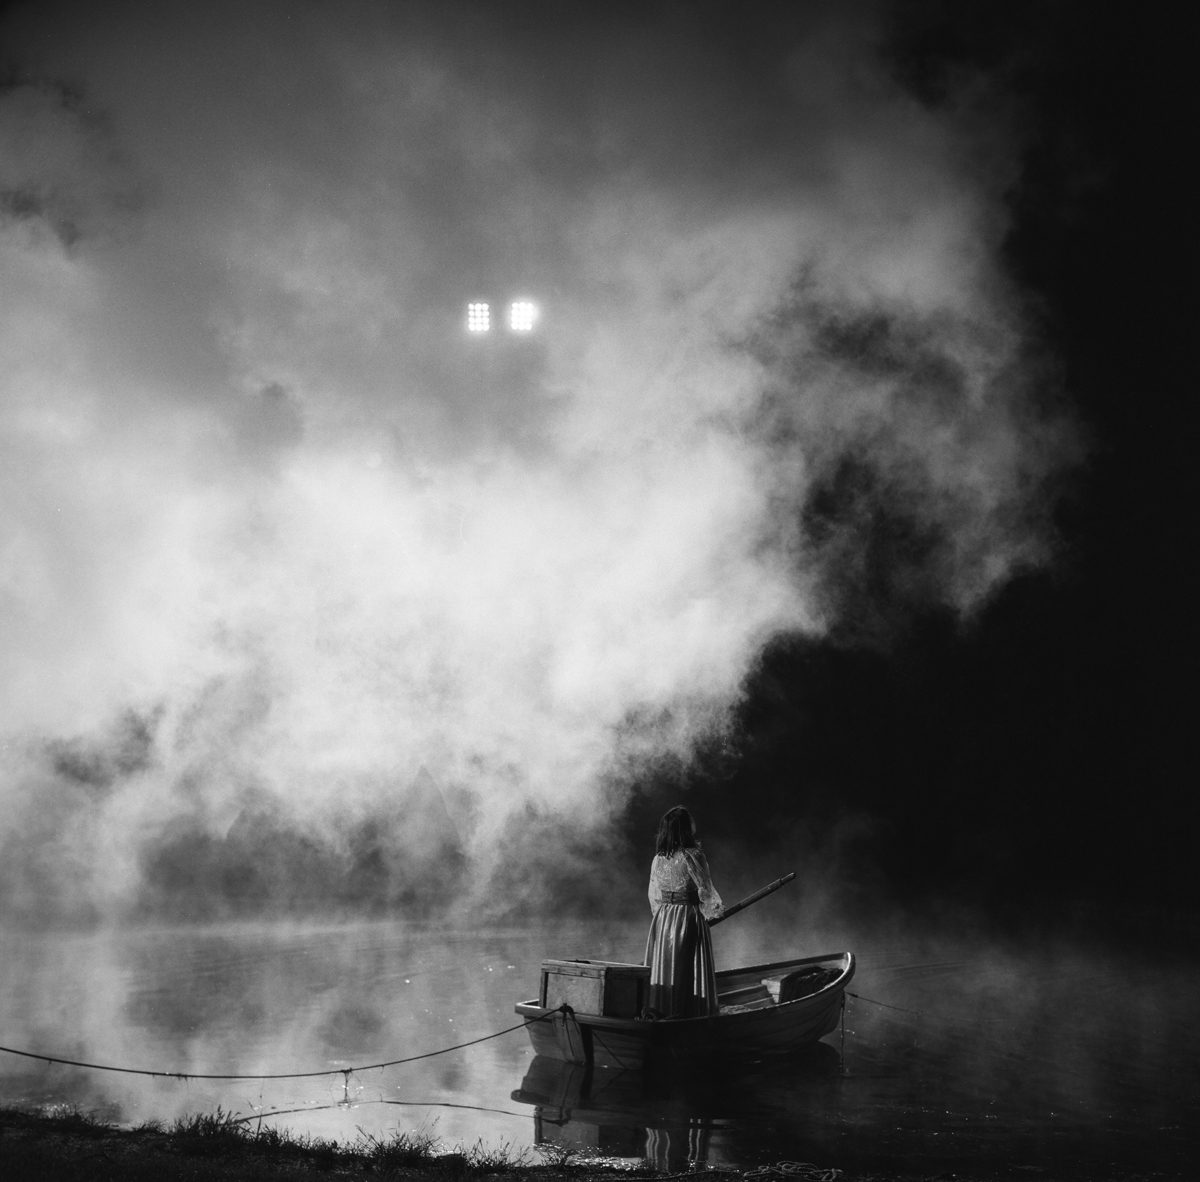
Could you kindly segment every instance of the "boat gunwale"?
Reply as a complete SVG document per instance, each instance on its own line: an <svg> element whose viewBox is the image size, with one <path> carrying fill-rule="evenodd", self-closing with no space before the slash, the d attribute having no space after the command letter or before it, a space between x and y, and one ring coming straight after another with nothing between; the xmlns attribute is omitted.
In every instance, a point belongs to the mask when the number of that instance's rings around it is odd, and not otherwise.
<svg viewBox="0 0 1200 1182"><path fill-rule="evenodd" d="M728 979L745 974L756 974L784 968L841 960L842 966L839 976L813 993L765 1008L685 1018L665 1018L648 1020L572 1012L575 1019L588 1026L618 1030L638 1029L648 1031L662 1028L665 1023L670 1030L697 1029L702 1025L715 1022L740 1024L741 1018L760 1023L765 1017L784 1013L794 1006L810 1003L835 990L844 988L853 975L855 967L854 952L842 952L724 970L717 973L718 985L723 976ZM543 1008L536 999L516 1003L515 1010L529 1021L540 1020L559 1011L559 1007Z"/></svg>

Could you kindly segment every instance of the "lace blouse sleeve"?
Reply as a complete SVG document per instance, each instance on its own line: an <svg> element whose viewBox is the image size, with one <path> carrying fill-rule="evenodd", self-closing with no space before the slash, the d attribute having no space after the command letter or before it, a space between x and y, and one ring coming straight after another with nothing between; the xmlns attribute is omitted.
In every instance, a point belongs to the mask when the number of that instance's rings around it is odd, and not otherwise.
<svg viewBox="0 0 1200 1182"><path fill-rule="evenodd" d="M701 913L710 920L721 914L723 910L723 902L712 882L706 857L700 849L689 849L684 851L688 872L697 889Z"/></svg>
<svg viewBox="0 0 1200 1182"><path fill-rule="evenodd" d="M648 898L652 915L656 914L662 903L662 890L658 871L659 855L652 860L648 891Z"/></svg>

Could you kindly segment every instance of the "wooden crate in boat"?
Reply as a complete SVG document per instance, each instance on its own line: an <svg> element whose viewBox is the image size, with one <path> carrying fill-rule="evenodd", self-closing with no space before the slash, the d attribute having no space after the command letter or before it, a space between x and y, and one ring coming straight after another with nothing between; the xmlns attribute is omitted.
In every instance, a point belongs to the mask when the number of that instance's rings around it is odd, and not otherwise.
<svg viewBox="0 0 1200 1182"><path fill-rule="evenodd" d="M623 1018L635 1018L647 1005L649 966L615 962L580 960L547 960L542 963L540 1002L542 1007L552 1009L565 1004L578 1013Z"/></svg>

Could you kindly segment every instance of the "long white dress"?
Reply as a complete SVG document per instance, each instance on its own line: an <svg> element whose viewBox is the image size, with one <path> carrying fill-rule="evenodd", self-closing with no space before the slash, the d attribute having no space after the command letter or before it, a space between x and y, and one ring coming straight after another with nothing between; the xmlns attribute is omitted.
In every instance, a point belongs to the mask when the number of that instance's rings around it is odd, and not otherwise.
<svg viewBox="0 0 1200 1182"><path fill-rule="evenodd" d="M708 921L722 912L722 900L712 883L705 854L697 847L681 850L669 856L655 855L651 867L648 894L652 915L644 962L650 967L649 1008L662 1017L692 1017L716 1014L718 1009L713 955Z"/></svg>

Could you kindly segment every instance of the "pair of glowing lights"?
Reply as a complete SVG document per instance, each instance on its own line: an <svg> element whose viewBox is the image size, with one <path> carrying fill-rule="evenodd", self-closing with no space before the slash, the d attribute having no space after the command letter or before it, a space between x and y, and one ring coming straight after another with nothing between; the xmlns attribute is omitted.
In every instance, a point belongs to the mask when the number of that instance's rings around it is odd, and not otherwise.
<svg viewBox="0 0 1200 1182"><path fill-rule="evenodd" d="M531 300L515 300L509 304L507 323L509 331L520 333L532 332L538 317L538 309ZM467 304L467 320L466 324L468 332L478 334L488 333L492 327L492 308L488 302L474 301Z"/></svg>

